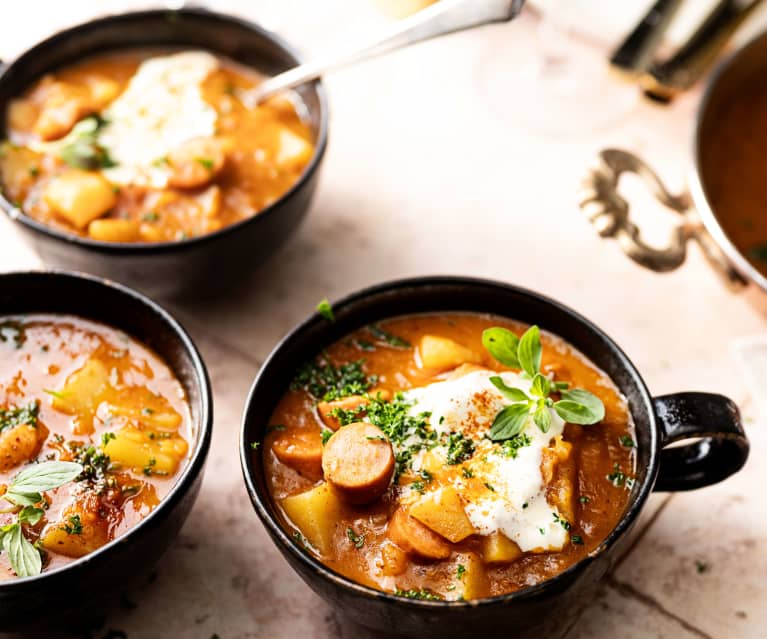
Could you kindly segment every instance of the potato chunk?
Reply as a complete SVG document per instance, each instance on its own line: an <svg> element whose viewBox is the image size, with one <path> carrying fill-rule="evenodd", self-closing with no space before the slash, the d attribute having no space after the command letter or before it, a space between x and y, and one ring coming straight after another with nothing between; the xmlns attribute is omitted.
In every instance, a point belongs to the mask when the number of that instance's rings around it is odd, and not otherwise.
<svg viewBox="0 0 767 639"><path fill-rule="evenodd" d="M406 553L398 546L390 542L386 542L381 549L381 555L380 564L381 574L385 576L398 576L406 571L408 559Z"/></svg>
<svg viewBox="0 0 767 639"><path fill-rule="evenodd" d="M28 424L20 424L14 427L0 431L0 471L5 472L34 458L39 452L43 438L38 427Z"/></svg>
<svg viewBox="0 0 767 639"><path fill-rule="evenodd" d="M418 347L419 363L422 368L438 370L447 370L468 363L479 364L482 357L470 349L448 338L432 335L424 335L421 339Z"/></svg>
<svg viewBox="0 0 767 639"><path fill-rule="evenodd" d="M139 223L133 220L111 219L95 219L88 226L88 235L92 238L96 240L108 242L131 242L139 239Z"/></svg>
<svg viewBox="0 0 767 639"><path fill-rule="evenodd" d="M104 447L104 451L108 454L113 462L132 469L137 472L143 472L148 475L169 476L174 475L188 450L188 445L185 439L178 435L170 433L157 433L153 431L143 430L130 426L126 426L114 434L114 438L109 440Z"/></svg>
<svg viewBox="0 0 767 639"><path fill-rule="evenodd" d="M301 170L311 159L314 152L314 148L312 144L286 127L283 127L278 134L277 151L275 157L275 162L281 167L290 170Z"/></svg>
<svg viewBox="0 0 767 639"><path fill-rule="evenodd" d="M56 392L52 400L52 407L67 414L76 416L75 428L76 434L88 434L93 432L93 419L100 404L109 390L109 371L104 363L100 359L91 358L78 370L68 377L63 388Z"/></svg>
<svg viewBox="0 0 767 639"><path fill-rule="evenodd" d="M482 561L475 553L468 553L458 557L458 566L463 568L457 568L457 580L458 586L455 590L466 600L476 599L488 596L490 592L490 584Z"/></svg>
<svg viewBox="0 0 767 639"><path fill-rule="evenodd" d="M283 499L281 505L287 517L298 529L308 542L322 554L326 554L331 551L334 536L341 508L341 503L339 499L325 482L310 490Z"/></svg>
<svg viewBox="0 0 767 639"><path fill-rule="evenodd" d="M44 193L44 199L54 212L80 230L84 229L94 220L108 212L116 204L116 196L111 184L100 174L76 169L69 169L52 180L47 186Z"/></svg>
<svg viewBox="0 0 767 639"><path fill-rule="evenodd" d="M500 532L497 532L482 538L482 552L483 558L486 563L510 563L520 558L523 553L517 544Z"/></svg>
<svg viewBox="0 0 767 639"><path fill-rule="evenodd" d="M96 550L110 541L110 517L106 515L116 516L120 511L102 503L98 496L92 493L81 498L63 510L60 519L49 523L43 531L41 538L42 547L48 550L72 558L78 558L86 555Z"/></svg>
<svg viewBox="0 0 767 639"><path fill-rule="evenodd" d="M410 515L431 529L455 544L476 532L465 512L462 501L456 490L451 486L446 486L428 493L422 497L410 507Z"/></svg>

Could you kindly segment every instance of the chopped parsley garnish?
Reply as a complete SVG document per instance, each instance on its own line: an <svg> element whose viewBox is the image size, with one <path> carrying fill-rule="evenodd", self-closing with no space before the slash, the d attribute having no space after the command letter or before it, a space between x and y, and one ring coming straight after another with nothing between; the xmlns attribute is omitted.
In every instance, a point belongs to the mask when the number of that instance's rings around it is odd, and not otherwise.
<svg viewBox="0 0 767 639"><path fill-rule="evenodd" d="M449 465L456 465L461 463L472 456L476 447L472 439L465 437L461 432L452 432L447 435L447 450L446 463Z"/></svg>
<svg viewBox="0 0 767 639"><path fill-rule="evenodd" d="M89 483L98 495L108 488L114 487L115 483L114 478L108 476L111 466L111 459L106 453L99 451L94 445L86 445L80 442L71 442L67 445L73 454L74 460L82 466L82 471L76 480Z"/></svg>
<svg viewBox="0 0 767 639"><path fill-rule="evenodd" d="M291 390L305 390L316 399L320 401L331 401L345 397L365 394L376 380L376 377L367 377L362 369L364 360L358 360L337 367L329 362L322 360L307 362L301 366L291 384Z"/></svg>
<svg viewBox="0 0 767 639"><path fill-rule="evenodd" d="M456 576L458 580L462 579L466 571L466 567L462 564L458 564L456 572Z"/></svg>
<svg viewBox="0 0 767 639"><path fill-rule="evenodd" d="M364 546L365 540L365 534L357 535L350 526L347 530L347 536L354 546L355 548L360 549Z"/></svg>
<svg viewBox="0 0 767 639"><path fill-rule="evenodd" d="M101 437L102 441L102 446L106 446L109 442L110 441L116 439L116 435L114 433L110 432L104 432Z"/></svg>
<svg viewBox="0 0 767 639"><path fill-rule="evenodd" d="M30 176L33 177L38 177L40 172L40 171L39 167L35 166L30 166L28 170Z"/></svg>
<svg viewBox="0 0 767 639"><path fill-rule="evenodd" d="M213 171L214 167L214 161L209 158L199 157L194 160L206 169L209 171Z"/></svg>
<svg viewBox="0 0 767 639"><path fill-rule="evenodd" d="M327 443L334 433L332 430L327 429L321 431L321 442L323 446Z"/></svg>
<svg viewBox="0 0 767 639"><path fill-rule="evenodd" d="M501 446L504 456L514 458L518 456L519 449L528 446L532 443L532 438L525 433L521 433L512 438L502 442Z"/></svg>
<svg viewBox="0 0 767 639"><path fill-rule="evenodd" d="M581 536L579 535L571 535L571 543L574 545L583 545L583 540Z"/></svg>
<svg viewBox="0 0 767 639"><path fill-rule="evenodd" d="M428 420L430 413L424 412L414 416L409 414L411 403L405 400L402 393L397 393L392 401L385 401L379 396L374 398L370 397L369 402L365 407L368 420L385 434L394 445L401 447L396 456L395 484L401 474L410 468L413 455L422 450L428 448L436 443L437 436L435 432L428 430ZM406 441L411 443L403 447Z"/></svg>
<svg viewBox="0 0 767 639"><path fill-rule="evenodd" d="M484 482L484 486L489 490L493 492L497 491L496 490L489 482Z"/></svg>
<svg viewBox="0 0 767 639"><path fill-rule="evenodd" d="M72 535L78 535L82 534L83 529L81 520L79 515L75 514L68 517L68 524L65 524L62 528L67 534Z"/></svg>
<svg viewBox="0 0 767 639"><path fill-rule="evenodd" d="M280 424L275 424L267 427L266 431L267 433L275 431L282 431L286 430L287 426Z"/></svg>
<svg viewBox="0 0 767 639"><path fill-rule="evenodd" d="M579 502L582 504L586 504L590 502L591 501L590 497L586 496L580 496L579 498Z"/></svg>
<svg viewBox="0 0 767 639"><path fill-rule="evenodd" d="M327 298L325 298L317 304L316 309L319 314L325 319L331 322L335 321L334 313L331 305Z"/></svg>
<svg viewBox="0 0 767 639"><path fill-rule="evenodd" d="M474 475L473 471L469 468L465 466L463 467L462 468L462 476L465 478L470 478L474 477Z"/></svg>
<svg viewBox="0 0 767 639"><path fill-rule="evenodd" d="M397 348L403 348L405 349L413 347L408 341L381 328L378 324L368 325L367 329L376 339L390 346Z"/></svg>
<svg viewBox="0 0 767 639"><path fill-rule="evenodd" d="M625 485L629 489L633 487L634 479L626 475L620 468L619 464L616 462L613 468L613 472L605 477L616 487L620 487Z"/></svg>
<svg viewBox="0 0 767 639"><path fill-rule="evenodd" d="M146 465L143 469L144 475L149 476L153 474L160 474L152 468L156 465L156 457L150 457Z"/></svg>
<svg viewBox="0 0 767 639"><path fill-rule="evenodd" d="M636 445L634 441L631 436L627 435L624 435L620 437L620 441L621 445L627 448L632 448Z"/></svg>
<svg viewBox="0 0 767 639"><path fill-rule="evenodd" d="M395 595L407 598L413 599L437 601L443 599L441 596L423 588L419 589L413 589L405 590L397 588L394 593Z"/></svg>
<svg viewBox="0 0 767 639"><path fill-rule="evenodd" d="M558 513L552 512L553 517L555 522L560 524L564 530L569 531L571 528L571 523L566 520L560 517Z"/></svg>
<svg viewBox="0 0 767 639"><path fill-rule="evenodd" d="M260 442L258 441L254 441L250 443L250 447L252 450L256 450L259 448L260 444Z"/></svg>
<svg viewBox="0 0 767 639"><path fill-rule="evenodd" d="M156 222L160 220L160 216L157 212L151 211L142 215L142 220L146 222Z"/></svg>
<svg viewBox="0 0 767 639"><path fill-rule="evenodd" d="M707 563L707 562L699 560L695 560L695 564L696 568L698 574L702 574L708 571L709 567Z"/></svg>
<svg viewBox="0 0 767 639"><path fill-rule="evenodd" d="M39 402L35 401L23 407L0 409L0 431L22 425L28 425L36 428L39 411Z"/></svg>

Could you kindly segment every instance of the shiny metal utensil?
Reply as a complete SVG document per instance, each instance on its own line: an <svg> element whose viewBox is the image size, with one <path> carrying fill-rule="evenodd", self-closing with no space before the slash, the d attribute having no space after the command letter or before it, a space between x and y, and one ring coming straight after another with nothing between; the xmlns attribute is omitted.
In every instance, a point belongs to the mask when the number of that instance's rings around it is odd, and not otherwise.
<svg viewBox="0 0 767 639"><path fill-rule="evenodd" d="M651 65L653 57L679 8L685 0L657 0L642 19L613 53L610 58L611 67L629 79L635 79Z"/></svg>
<svg viewBox="0 0 767 639"><path fill-rule="evenodd" d="M490 23L508 21L517 16L525 0L442 0L399 22L396 27L374 42L306 63L271 78L254 88L237 94L245 105L252 108L265 99L283 91L316 79L328 71L376 56L432 38Z"/></svg>
<svg viewBox="0 0 767 639"><path fill-rule="evenodd" d="M667 61L652 65L640 79L640 84L648 97L661 102L668 102L678 94L692 87L713 63L737 30L762 2L762 0L721 0L704 20L685 44Z"/></svg>

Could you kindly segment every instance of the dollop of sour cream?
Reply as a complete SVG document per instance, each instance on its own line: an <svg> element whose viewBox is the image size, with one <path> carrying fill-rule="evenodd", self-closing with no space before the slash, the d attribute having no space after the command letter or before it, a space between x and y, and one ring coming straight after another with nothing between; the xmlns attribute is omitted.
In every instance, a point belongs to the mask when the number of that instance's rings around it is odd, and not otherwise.
<svg viewBox="0 0 767 639"><path fill-rule="evenodd" d="M99 137L100 144L106 148L117 166L103 170L110 182L121 184L142 184L163 189L167 184L167 174L163 167L163 160L170 151L193 138L215 135L217 116L215 109L203 99L201 84L220 64L212 54L202 51L187 51L169 55L152 57L141 63L125 90L102 114L107 121Z"/></svg>
<svg viewBox="0 0 767 639"><path fill-rule="evenodd" d="M522 551L553 551L562 549L569 537L557 510L546 501L546 487L541 469L543 450L551 445L553 439L562 435L565 423L551 408L551 426L546 434L529 417L521 434L530 442L518 448L514 457L505 454L502 448L485 438L498 412L511 402L488 380L499 373L480 369L456 378L413 389L405 393L406 399L413 403L410 409L412 415L429 412L430 427L440 433L460 432L475 441L476 449L472 457L464 465L470 468L474 478L470 481L457 473L452 481L464 500L466 513L478 533L485 535L500 532L516 543ZM531 382L510 371L499 375L506 385L528 392ZM417 472L425 454L422 450L414 459L413 467ZM432 454L446 454L445 445L434 448Z"/></svg>

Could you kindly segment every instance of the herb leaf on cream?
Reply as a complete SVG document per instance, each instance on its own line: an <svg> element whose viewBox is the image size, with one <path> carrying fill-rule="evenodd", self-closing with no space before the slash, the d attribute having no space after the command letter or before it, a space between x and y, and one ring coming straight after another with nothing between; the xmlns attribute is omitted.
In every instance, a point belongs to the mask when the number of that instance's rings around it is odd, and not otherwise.
<svg viewBox="0 0 767 639"><path fill-rule="evenodd" d="M572 424L589 425L601 421L605 414L604 405L600 399L585 389L569 389L569 383L557 381L540 373L542 347L539 328L533 325L519 338L507 329L500 327L485 329L482 338L483 344L490 354L503 365L524 370L523 375L532 379L528 392L506 386L500 376L491 377L490 381L512 404L503 408L496 417L490 431L490 440L503 441L519 436L530 416L542 432L547 433L551 424L550 407L564 420ZM561 399L555 402L550 396L552 392L560 393Z"/></svg>

